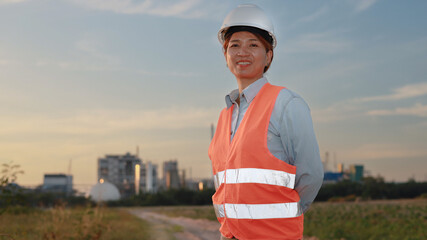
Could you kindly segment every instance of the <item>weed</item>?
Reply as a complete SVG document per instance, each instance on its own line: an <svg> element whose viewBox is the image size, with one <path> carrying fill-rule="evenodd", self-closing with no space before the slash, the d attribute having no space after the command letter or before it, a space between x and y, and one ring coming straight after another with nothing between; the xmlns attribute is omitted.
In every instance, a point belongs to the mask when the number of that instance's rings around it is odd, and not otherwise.
<svg viewBox="0 0 427 240"><path fill-rule="evenodd" d="M171 232L183 232L184 230L182 226L178 225L173 225L171 230L173 231Z"/></svg>
<svg viewBox="0 0 427 240"><path fill-rule="evenodd" d="M15 213L8 211L1 215L0 220L0 237L1 240L24 240L29 239L52 240L101 240L124 239L130 240L135 239L150 239L148 223L137 218L120 209L112 209L100 207L90 208L92 207L82 208L68 208L63 205L52 208L43 210L37 209Z"/></svg>

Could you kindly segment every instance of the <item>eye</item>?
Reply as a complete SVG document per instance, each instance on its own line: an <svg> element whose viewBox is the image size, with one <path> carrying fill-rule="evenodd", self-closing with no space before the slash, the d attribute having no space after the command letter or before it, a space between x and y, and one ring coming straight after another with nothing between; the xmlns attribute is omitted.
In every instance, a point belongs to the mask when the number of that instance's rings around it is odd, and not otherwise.
<svg viewBox="0 0 427 240"><path fill-rule="evenodd" d="M260 46L256 43L252 43L251 42L250 47L257 47Z"/></svg>
<svg viewBox="0 0 427 240"><path fill-rule="evenodd" d="M231 43L233 44L229 45L229 48L236 47L240 46L236 43Z"/></svg>

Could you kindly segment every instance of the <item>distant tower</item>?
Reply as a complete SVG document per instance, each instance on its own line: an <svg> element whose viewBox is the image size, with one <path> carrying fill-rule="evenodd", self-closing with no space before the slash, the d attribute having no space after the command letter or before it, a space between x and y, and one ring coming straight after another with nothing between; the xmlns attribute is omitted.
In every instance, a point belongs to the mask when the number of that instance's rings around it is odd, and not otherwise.
<svg viewBox="0 0 427 240"><path fill-rule="evenodd" d="M338 168L337 163L336 156L336 152L333 153L334 166L334 170L337 171L337 166Z"/></svg>
<svg viewBox="0 0 427 240"><path fill-rule="evenodd" d="M178 164L177 160L171 160L163 163L163 176L164 186L168 189L172 188L179 189L181 184L180 185L181 182L179 178L178 169Z"/></svg>
<svg viewBox="0 0 427 240"><path fill-rule="evenodd" d="M140 177L141 175L140 170L140 166L142 165L138 164L135 164L135 178L134 182L135 188L135 194L138 195L139 195L140 189Z"/></svg>
<svg viewBox="0 0 427 240"><path fill-rule="evenodd" d="M148 192L156 192L158 187L157 176L158 176L157 169L157 165L153 164L150 161L145 164L145 191Z"/></svg>
<svg viewBox="0 0 427 240"><path fill-rule="evenodd" d="M329 157L329 153L330 152L326 151L324 161L324 170L326 173L329 169L328 170Z"/></svg>
<svg viewBox="0 0 427 240"><path fill-rule="evenodd" d="M186 186L186 171L184 168L182 171L181 181L181 185L184 189Z"/></svg>
<svg viewBox="0 0 427 240"><path fill-rule="evenodd" d="M340 173L344 173L344 167L343 163L339 163L337 167L338 167L337 171Z"/></svg>

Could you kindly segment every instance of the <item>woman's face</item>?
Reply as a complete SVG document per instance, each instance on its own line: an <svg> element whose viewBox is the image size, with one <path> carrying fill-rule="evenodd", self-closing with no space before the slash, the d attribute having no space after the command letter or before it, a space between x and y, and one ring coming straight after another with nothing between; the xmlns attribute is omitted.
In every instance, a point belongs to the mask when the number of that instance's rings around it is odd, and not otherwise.
<svg viewBox="0 0 427 240"><path fill-rule="evenodd" d="M266 49L259 39L254 34L244 31L234 33L231 37L227 48L224 54L229 70L234 74L237 79L255 81L263 76L264 68L270 63L272 56L272 52L270 51L266 52Z"/></svg>

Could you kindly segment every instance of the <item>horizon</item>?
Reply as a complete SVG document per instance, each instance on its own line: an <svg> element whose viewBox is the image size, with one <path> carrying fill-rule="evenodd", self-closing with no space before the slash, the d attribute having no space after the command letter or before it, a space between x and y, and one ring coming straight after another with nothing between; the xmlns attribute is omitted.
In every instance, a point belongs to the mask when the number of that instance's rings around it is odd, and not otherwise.
<svg viewBox="0 0 427 240"><path fill-rule="evenodd" d="M140 159L162 166L162 162L177 158L180 169L192 169L193 178L210 178L212 171L207 152L210 141L210 126L216 125L220 110L225 107L224 96L237 87L236 80L227 68L217 34L224 18L230 10L242 3L255 3L271 16L278 42L273 62L266 76L270 83L287 87L301 95L310 107L322 160L329 151L329 163L360 164L373 176L382 175L386 181L404 182L408 180L427 181L427 41L427 17L424 13L427 3L422 1L407 3L395 0L327 1L250 1L164 0L160 1L66 0L52 1L0 0L0 111L0 164L13 162L20 165L25 174L19 175L17 183L21 185L43 184L43 174L53 172L66 173L71 160L74 184L95 184L97 180L97 159L108 154L135 153L138 146Z"/></svg>

